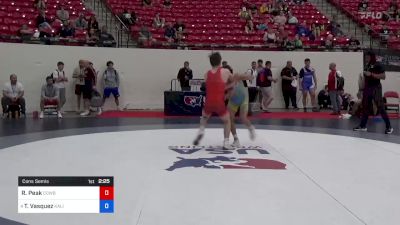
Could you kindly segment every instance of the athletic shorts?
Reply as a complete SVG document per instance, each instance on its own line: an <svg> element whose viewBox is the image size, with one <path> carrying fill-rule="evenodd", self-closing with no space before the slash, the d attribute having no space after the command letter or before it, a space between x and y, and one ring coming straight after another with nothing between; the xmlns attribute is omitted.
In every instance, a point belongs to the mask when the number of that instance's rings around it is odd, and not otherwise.
<svg viewBox="0 0 400 225"><path fill-rule="evenodd" d="M75 95L80 95L78 96L82 95L82 90L84 86L85 85L77 85L79 84L75 85Z"/></svg>
<svg viewBox="0 0 400 225"><path fill-rule="evenodd" d="M228 104L229 111L230 110L235 113L240 109L242 111L248 112L249 106L248 102L245 102L239 105L231 103L230 101Z"/></svg>
<svg viewBox="0 0 400 225"><path fill-rule="evenodd" d="M315 85L312 83L304 83L302 84L303 90L303 92L308 92L314 90Z"/></svg>
<svg viewBox="0 0 400 225"><path fill-rule="evenodd" d="M272 92L272 87L262 87L260 88L263 98L272 97L273 93Z"/></svg>
<svg viewBox="0 0 400 225"><path fill-rule="evenodd" d="M112 95L111 94L116 98L120 96L118 87L114 87L116 88L106 88L105 87L104 92L103 94L104 98L108 98Z"/></svg>
<svg viewBox="0 0 400 225"><path fill-rule="evenodd" d="M208 115L212 115L214 113L218 115L219 116L223 116L228 112L227 109L226 105L224 103L220 104L207 104L207 101L204 107L204 112Z"/></svg>

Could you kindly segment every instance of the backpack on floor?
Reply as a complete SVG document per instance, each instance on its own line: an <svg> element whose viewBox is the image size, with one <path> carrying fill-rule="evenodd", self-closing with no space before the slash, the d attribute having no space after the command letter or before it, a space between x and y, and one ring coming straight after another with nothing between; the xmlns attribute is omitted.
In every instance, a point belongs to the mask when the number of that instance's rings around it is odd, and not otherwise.
<svg viewBox="0 0 400 225"><path fill-rule="evenodd" d="M103 99L101 95L98 91L94 90L93 89L91 98L90 102L90 106L93 107L101 107L103 103Z"/></svg>

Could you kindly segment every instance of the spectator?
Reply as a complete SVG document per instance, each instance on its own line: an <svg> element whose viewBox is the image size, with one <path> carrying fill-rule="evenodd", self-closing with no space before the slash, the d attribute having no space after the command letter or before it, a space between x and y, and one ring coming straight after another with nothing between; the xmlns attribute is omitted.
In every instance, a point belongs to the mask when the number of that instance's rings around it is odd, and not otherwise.
<svg viewBox="0 0 400 225"><path fill-rule="evenodd" d="M59 90L59 104L60 112L66 102L66 84L68 81L68 79L65 74L64 67L64 63L62 62L58 62L57 64L57 68L52 74L52 78L54 79L55 85Z"/></svg>
<svg viewBox="0 0 400 225"><path fill-rule="evenodd" d="M291 101L292 105L295 110L298 110L297 103L296 92L297 94L297 83L298 77L297 79L298 74L296 69L292 66L292 61L287 61L287 63L286 67L282 69L281 73L282 81L282 91L285 103L285 108L289 110L289 101Z"/></svg>
<svg viewBox="0 0 400 225"><path fill-rule="evenodd" d="M41 33L42 32L49 34L51 32L52 28L50 24L52 21L46 17L45 12L43 11L39 11L39 14L36 19L36 25L39 29Z"/></svg>
<svg viewBox="0 0 400 225"><path fill-rule="evenodd" d="M370 109L374 107L372 106L376 104L378 113L380 114L386 125L385 134L390 134L394 131L392 127L383 103L382 90L382 86L380 80L384 80L386 77L384 68L381 64L377 62L375 53L371 52L367 52L365 58L364 81L365 81L363 90L362 105L362 116L361 121L359 126L353 129L355 131L367 131L366 127L370 113Z"/></svg>
<svg viewBox="0 0 400 225"><path fill-rule="evenodd" d="M389 29L387 25L384 25L382 29L381 29L379 33L380 35L381 41L384 42L388 42L386 41L390 38L389 37L392 33L390 29Z"/></svg>
<svg viewBox="0 0 400 225"><path fill-rule="evenodd" d="M183 38L184 35L186 31L186 27L182 20L183 19L178 19L176 24L174 26L177 41L180 42Z"/></svg>
<svg viewBox="0 0 400 225"><path fill-rule="evenodd" d="M334 38L332 34L329 34L326 38L323 44L324 44L325 48L330 49L332 49L334 46Z"/></svg>
<svg viewBox="0 0 400 225"><path fill-rule="evenodd" d="M80 29L87 29L88 25L87 21L86 21L83 13L80 13L78 18L75 21L75 28Z"/></svg>
<svg viewBox="0 0 400 225"><path fill-rule="evenodd" d="M35 0L35 6L39 11L46 10L46 5L44 0Z"/></svg>
<svg viewBox="0 0 400 225"><path fill-rule="evenodd" d="M10 81L6 83L5 84L3 90L3 96L1 100L2 107L3 111L3 118L5 118L6 114L8 111L8 107L13 104L16 104L20 106L21 113L24 117L25 115L25 100L23 96L24 96L24 89L23 85L19 82L17 81L17 77L15 74L11 74L10 77Z"/></svg>
<svg viewBox="0 0 400 225"><path fill-rule="evenodd" d="M262 95L261 107L264 112L269 112L268 109L269 105L271 104L273 100L272 83L273 82L277 83L277 79L272 78L271 63L270 61L266 61L265 66L265 68L258 74L257 79L257 86L260 87L260 88Z"/></svg>
<svg viewBox="0 0 400 225"><path fill-rule="evenodd" d="M360 41L353 36L349 39L349 48L355 51L361 50L360 49L360 43L361 45Z"/></svg>
<svg viewBox="0 0 400 225"><path fill-rule="evenodd" d="M228 69L233 75L233 70L231 66L229 65L227 61L222 61L222 68Z"/></svg>
<svg viewBox="0 0 400 225"><path fill-rule="evenodd" d="M136 13L132 12L131 14L127 9L124 9L124 10L120 17L122 22L127 26L129 27L136 24L137 20Z"/></svg>
<svg viewBox="0 0 400 225"><path fill-rule="evenodd" d="M99 39L98 33L94 30L96 29L92 29L87 33L86 38L86 42L88 46L97 46L100 38Z"/></svg>
<svg viewBox="0 0 400 225"><path fill-rule="evenodd" d="M96 90L96 81L97 73L94 68L92 63L88 61L85 61L85 67L84 74L85 72L84 79L84 85L82 85L83 90L82 91L84 103L84 112L79 115L83 116L88 116L90 113L90 98L91 100L93 90Z"/></svg>
<svg viewBox="0 0 400 225"><path fill-rule="evenodd" d="M119 102L120 93L119 92L120 80L119 73L115 70L113 61L108 61L107 64L107 68L104 73L103 76L103 82L104 90L103 99L103 103L105 102L107 98L109 98L112 94L115 100L116 106L118 111L120 111L121 110ZM101 110L100 109L99 114L101 114Z"/></svg>
<svg viewBox="0 0 400 225"><path fill-rule="evenodd" d="M265 33L263 39L267 44L272 44L276 43L277 37L275 31L272 29L268 29Z"/></svg>
<svg viewBox="0 0 400 225"><path fill-rule="evenodd" d="M75 34L75 30L72 26L71 22L68 21L67 24L65 24L62 28L60 32L60 37L65 38L73 38Z"/></svg>
<svg viewBox="0 0 400 225"><path fill-rule="evenodd" d="M358 6L358 10L361 11L367 11L369 6L369 4L368 0L361 0L361 1Z"/></svg>
<svg viewBox="0 0 400 225"><path fill-rule="evenodd" d="M328 108L331 104L331 103L328 90L328 85L325 85L324 89L321 90L318 95L318 103L319 107L324 109L328 109Z"/></svg>
<svg viewBox="0 0 400 225"><path fill-rule="evenodd" d="M309 36L311 32L308 28L306 22L303 22L303 23L297 26L297 34L301 37L307 37Z"/></svg>
<svg viewBox="0 0 400 225"><path fill-rule="evenodd" d="M292 25L296 25L298 24L298 20L297 17L295 17L290 11L288 14L288 24Z"/></svg>
<svg viewBox="0 0 400 225"><path fill-rule="evenodd" d="M274 23L279 26L284 26L286 24L287 20L287 19L283 11L280 11L279 15L275 16L274 19Z"/></svg>
<svg viewBox="0 0 400 225"><path fill-rule="evenodd" d="M154 18L153 21L153 27L158 28L163 28L165 24L165 20L164 18L160 18L160 15L161 14L157 13Z"/></svg>
<svg viewBox="0 0 400 225"><path fill-rule="evenodd" d="M295 36L294 44L293 44L296 49L301 49L303 48L303 44L301 39L300 38L298 34L296 35Z"/></svg>
<svg viewBox="0 0 400 225"><path fill-rule="evenodd" d="M298 5L300 5L305 4L303 3L307 0L293 0L294 3Z"/></svg>
<svg viewBox="0 0 400 225"><path fill-rule="evenodd" d="M239 13L239 17L244 20L247 21L247 20L251 20L253 19L251 14L250 10L245 7L243 7L241 11Z"/></svg>
<svg viewBox="0 0 400 225"><path fill-rule="evenodd" d="M185 62L184 63L184 67L180 69L178 73L177 78L179 81L181 86L181 90L184 91L190 91L191 89L189 82L192 78L193 80L193 73L189 66L189 62L187 61Z"/></svg>
<svg viewBox="0 0 400 225"><path fill-rule="evenodd" d="M140 30L139 34L138 43L143 46L146 44L152 44L154 40L151 33L148 29L147 26L143 25Z"/></svg>
<svg viewBox="0 0 400 225"><path fill-rule="evenodd" d="M313 109L311 109L315 112L318 111L317 103L315 97L315 91L317 88L317 81L315 69L310 66L311 62L309 58L305 59L305 67L303 67L300 71L299 75L300 81L300 90L302 91L303 95L303 102L304 112L307 112L307 95L309 94L311 99L311 103L313 107Z"/></svg>
<svg viewBox="0 0 400 225"><path fill-rule="evenodd" d="M335 14L332 18L332 19L330 23L327 28L327 30L335 36L339 36L343 35L343 33L340 28L341 27L339 23L337 21L337 17Z"/></svg>
<svg viewBox="0 0 400 225"><path fill-rule="evenodd" d="M247 20L246 22L245 29L245 33L250 33L254 32L254 25L252 20Z"/></svg>
<svg viewBox="0 0 400 225"><path fill-rule="evenodd" d="M315 23L312 23L311 26L311 30L315 36L316 38L320 37L321 33L321 26Z"/></svg>
<svg viewBox="0 0 400 225"><path fill-rule="evenodd" d="M286 43L287 45L289 35L287 31L285 31L284 26L280 26L278 31L277 38L277 43L281 46L286 46Z"/></svg>
<svg viewBox="0 0 400 225"><path fill-rule="evenodd" d="M101 46L106 47L111 47L115 46L116 43L114 38L112 34L111 34L107 31L107 27L104 25L101 30L99 37L99 42Z"/></svg>
<svg viewBox="0 0 400 225"><path fill-rule="evenodd" d="M143 6L152 6L153 3L152 0L143 0L142 2Z"/></svg>
<svg viewBox="0 0 400 225"><path fill-rule="evenodd" d="M76 68L75 68L72 76L74 80L75 88L75 94L77 98L77 108L76 112L79 113L80 113L81 100L85 83L85 72L86 64L85 60L79 60L79 66Z"/></svg>
<svg viewBox="0 0 400 225"><path fill-rule="evenodd" d="M169 43L170 41L170 43L175 41L176 39L176 35L175 30L172 26L171 23L167 23L164 34L164 36Z"/></svg>
<svg viewBox="0 0 400 225"><path fill-rule="evenodd" d="M252 80L248 80L247 83L249 95L249 102L255 102L257 94L256 81L256 80L258 73L257 68L257 64L254 60L251 64L251 68L249 69L248 70L246 74L249 75L250 75L254 78Z"/></svg>
<svg viewBox="0 0 400 225"><path fill-rule="evenodd" d="M256 26L257 30L264 31L268 29L268 24L267 26L268 22L268 19L265 20L265 21L261 23Z"/></svg>
<svg viewBox="0 0 400 225"><path fill-rule="evenodd" d="M163 6L166 8L171 8L172 7L172 3L171 0L164 0L163 2Z"/></svg>
<svg viewBox="0 0 400 225"><path fill-rule="evenodd" d="M46 84L43 85L41 89L41 96L40 107L41 111L39 117L41 119L43 119L45 106L50 105L56 105L57 107L57 114L58 118L62 118L62 115L60 111L59 91L58 87L55 86L53 78L51 76L47 76L49 77L46 77Z"/></svg>
<svg viewBox="0 0 400 225"><path fill-rule="evenodd" d="M65 7L61 5L59 10L56 11L56 15L59 20L64 24L66 24L68 22L69 18L69 12L63 8Z"/></svg>
<svg viewBox="0 0 400 225"><path fill-rule="evenodd" d="M18 32L19 35L23 41L25 40L29 40L33 37L34 31L34 30L30 28L25 24L24 23Z"/></svg>
<svg viewBox="0 0 400 225"><path fill-rule="evenodd" d="M259 10L261 15L268 14L269 10L268 5L265 3L263 3L260 7L260 9Z"/></svg>
<svg viewBox="0 0 400 225"><path fill-rule="evenodd" d="M340 115L340 102L339 98L340 98L337 86L337 77L339 73L340 72L336 70L336 64L334 63L330 63L329 66L330 72L328 76L328 90L331 103L333 111L331 115Z"/></svg>
<svg viewBox="0 0 400 225"><path fill-rule="evenodd" d="M92 29L97 33L99 30L99 24L96 17L94 16L96 15L92 15L89 20L88 23L88 31L92 30Z"/></svg>

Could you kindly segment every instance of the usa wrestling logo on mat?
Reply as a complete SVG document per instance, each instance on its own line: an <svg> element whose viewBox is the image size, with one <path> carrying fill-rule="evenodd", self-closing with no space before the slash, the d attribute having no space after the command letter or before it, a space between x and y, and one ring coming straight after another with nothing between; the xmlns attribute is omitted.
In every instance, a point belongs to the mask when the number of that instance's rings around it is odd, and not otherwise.
<svg viewBox="0 0 400 225"><path fill-rule="evenodd" d="M174 162L172 166L166 169L168 171L173 171L177 169L188 168L196 168L219 169L259 169L282 170L286 169L286 164L278 161L262 158L254 158L252 153L252 157L248 156L251 152L254 152L261 156L265 156L270 154L267 150L257 146L253 146L238 148L234 150L223 150L222 146L170 146L169 149L185 157L177 157L177 161ZM201 157L199 158L189 157L200 151L205 152L214 157Z"/></svg>

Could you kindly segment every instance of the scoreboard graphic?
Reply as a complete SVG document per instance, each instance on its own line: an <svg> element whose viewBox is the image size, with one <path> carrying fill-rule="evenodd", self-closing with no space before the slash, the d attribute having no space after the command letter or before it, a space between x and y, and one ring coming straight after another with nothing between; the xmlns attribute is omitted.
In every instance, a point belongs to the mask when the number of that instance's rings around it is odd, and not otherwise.
<svg viewBox="0 0 400 225"><path fill-rule="evenodd" d="M18 177L18 213L114 213L114 177Z"/></svg>

